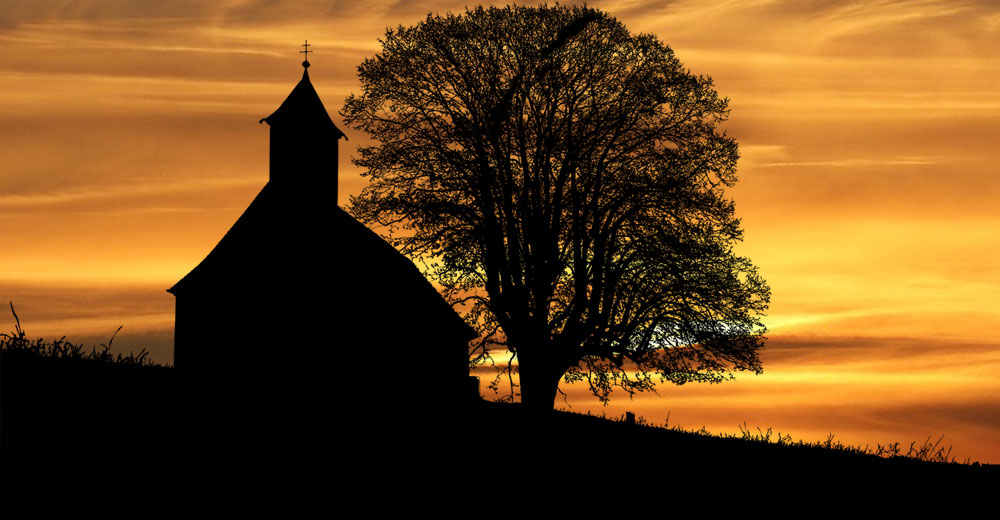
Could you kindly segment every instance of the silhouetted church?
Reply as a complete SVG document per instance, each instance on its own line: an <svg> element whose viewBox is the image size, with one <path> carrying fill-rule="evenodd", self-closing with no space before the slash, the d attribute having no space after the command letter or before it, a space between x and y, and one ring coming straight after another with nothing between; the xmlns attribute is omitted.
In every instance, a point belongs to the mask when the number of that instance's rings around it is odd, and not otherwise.
<svg viewBox="0 0 1000 520"><path fill-rule="evenodd" d="M207 257L168 291L176 296L175 366L180 376L212 390L217 399L273 405L273 409L286 409L291 399L304 408L318 403L394 409L400 406L424 406L469 399L468 342L477 335L452 309L410 260L337 206L338 142L345 135L335 126L311 83L306 60L302 78L275 112L261 120L270 126L270 178L259 194Z"/></svg>

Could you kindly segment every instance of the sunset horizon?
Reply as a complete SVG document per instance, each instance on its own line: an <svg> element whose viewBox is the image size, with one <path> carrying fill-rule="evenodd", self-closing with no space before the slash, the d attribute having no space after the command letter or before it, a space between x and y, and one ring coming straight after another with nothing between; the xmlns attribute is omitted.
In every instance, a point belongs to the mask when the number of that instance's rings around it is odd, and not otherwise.
<svg viewBox="0 0 1000 520"><path fill-rule="evenodd" d="M605 407L582 385L561 384L556 408L617 417L629 410L653 423L725 433L760 427L814 442L834 438L857 446L942 440L956 459L1000 465L1000 310L994 303L1000 288L1000 208L994 201L1000 193L1000 48L990 44L1000 32L1000 4L937 1L813 4L765 0L721 3L599 1L588 4L619 19L633 34L650 33L669 46L689 71L713 78L715 91L730 101L725 131L739 143L738 183L729 192L745 236L736 251L751 260L771 287L762 375L737 371L735 382L659 386L658 394L615 394ZM368 181L351 161L358 147L373 144L364 133L343 123L340 113L348 94L361 92L356 67L379 52L387 28L416 25L430 14L463 13L466 4L452 2L380 3L369 10L348 2L260 3L243 1L155 6L96 1L16 3L0 15L0 93L8 123L0 129L0 151L8 162L0 181L0 299L12 302L27 335L98 346L122 326L114 341L116 351L146 350L157 363L173 363L175 298L167 292L210 252L268 182L268 126L259 121L276 110L302 76L302 41L311 45L309 76L329 115L349 139L340 143L338 204L346 210ZM487 388L493 368L477 367L484 399L502 398ZM384 375L392 383L414 368L402 362ZM0 333L14 330L14 317L4 310Z"/></svg>

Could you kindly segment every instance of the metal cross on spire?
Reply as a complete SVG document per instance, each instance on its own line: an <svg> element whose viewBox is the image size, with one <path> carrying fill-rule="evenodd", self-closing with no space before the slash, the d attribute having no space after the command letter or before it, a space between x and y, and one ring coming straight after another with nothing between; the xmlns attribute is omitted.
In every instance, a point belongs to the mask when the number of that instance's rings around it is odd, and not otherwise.
<svg viewBox="0 0 1000 520"><path fill-rule="evenodd" d="M315 51L309 50L310 45L306 39L304 45L303 43L304 50L298 52L305 54L305 58L302 64L305 69L309 67L308 57L308 53Z"/></svg>

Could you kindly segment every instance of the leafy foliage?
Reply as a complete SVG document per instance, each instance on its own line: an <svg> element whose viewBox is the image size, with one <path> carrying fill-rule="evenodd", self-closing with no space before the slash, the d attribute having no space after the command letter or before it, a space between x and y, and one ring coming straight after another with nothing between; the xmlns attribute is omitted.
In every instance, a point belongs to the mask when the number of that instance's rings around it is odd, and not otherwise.
<svg viewBox="0 0 1000 520"><path fill-rule="evenodd" d="M689 73L669 48L651 35L631 35L621 23L598 9L560 6L479 8L458 15L432 16L415 26L389 30L382 41L382 52L358 66L364 93L347 98L342 114L346 123L369 134L378 144L360 148L356 162L371 182L352 202L351 212L364 223L380 225L396 248L425 262L428 275L442 285L451 303L466 307L466 319L480 331L476 362L484 362L497 345L510 351L507 377L519 373L522 401L550 408L560 379L585 382L605 403L616 386L630 393L652 389L659 382L721 381L737 370L762 371L758 355L766 331L760 320L771 292L750 261L734 254L732 245L743 237L732 201L723 192L736 182L737 143L717 127L728 115L727 100L717 96L710 78Z"/></svg>

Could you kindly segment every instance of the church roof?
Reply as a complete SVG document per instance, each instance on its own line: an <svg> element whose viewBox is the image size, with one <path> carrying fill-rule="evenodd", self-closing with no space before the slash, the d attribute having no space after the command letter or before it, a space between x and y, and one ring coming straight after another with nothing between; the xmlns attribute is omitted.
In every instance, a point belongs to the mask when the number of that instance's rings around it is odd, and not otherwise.
<svg viewBox="0 0 1000 520"><path fill-rule="evenodd" d="M259 263L274 248L266 246L274 243L280 236L279 224L268 214L275 209L278 192L267 183L250 205L207 256L193 269L166 292L177 295L193 288L210 287L224 287L228 284L226 278L231 278L238 271L253 263ZM237 282L248 283L240 277L240 280L231 280Z"/></svg>
<svg viewBox="0 0 1000 520"><path fill-rule="evenodd" d="M333 122L309 79L308 69L304 69L302 78L282 104L268 117L261 119L262 122L266 122L271 126L293 125L314 130L328 130L334 133L336 138L347 137Z"/></svg>
<svg viewBox="0 0 1000 520"><path fill-rule="evenodd" d="M477 333L463 321L419 270L412 261L339 207L319 208L313 204L302 204L302 199L269 182L211 252L191 271L167 291L177 296L191 295L197 298L217 295L224 299L233 297L232 292L269 294L277 290L287 294L313 292L324 286L333 292L328 299L342 305L373 306L368 312L397 316L409 323L425 324L438 330L446 328L467 341L477 337Z"/></svg>
<svg viewBox="0 0 1000 520"><path fill-rule="evenodd" d="M376 294L381 307L393 314L409 313L408 321L432 324L434 328L446 326L459 331L465 341L473 340L479 334L466 324L424 276L412 261L375 233L337 206L333 212L333 228L339 242L349 246L349 253L340 260L343 276L353 278L347 286L363 288L357 291L369 290Z"/></svg>

